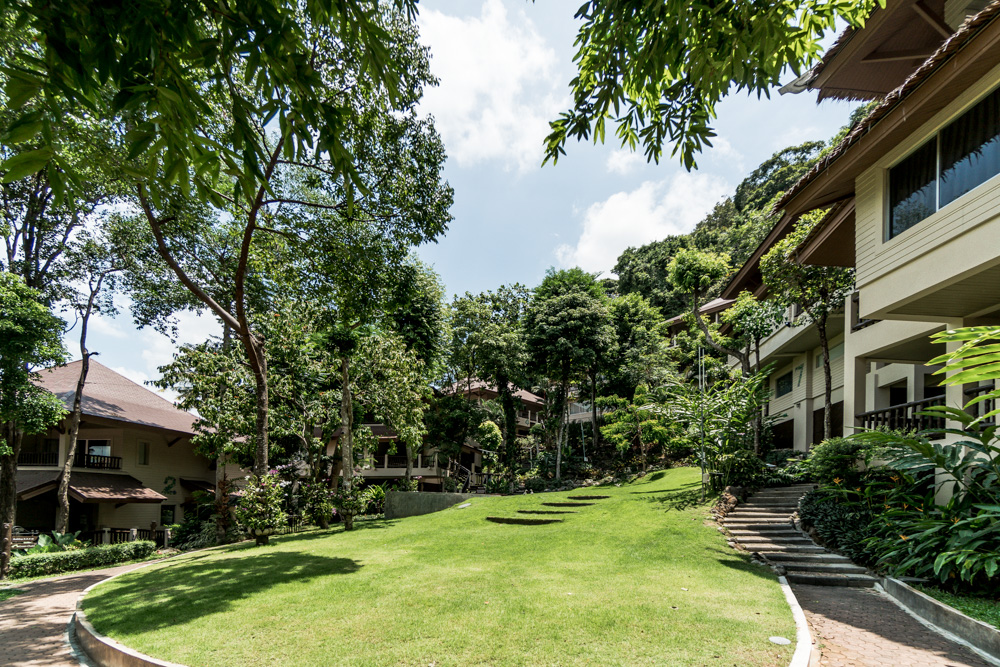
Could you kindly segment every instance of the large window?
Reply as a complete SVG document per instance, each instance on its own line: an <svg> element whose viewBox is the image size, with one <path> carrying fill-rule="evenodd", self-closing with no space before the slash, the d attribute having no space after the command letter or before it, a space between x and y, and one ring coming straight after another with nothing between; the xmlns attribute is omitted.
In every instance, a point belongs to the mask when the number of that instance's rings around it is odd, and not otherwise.
<svg viewBox="0 0 1000 667"><path fill-rule="evenodd" d="M782 397L792 392L793 388L793 375L791 371L779 377L775 381L775 391L776 397Z"/></svg>
<svg viewBox="0 0 1000 667"><path fill-rule="evenodd" d="M150 443L147 441L139 440L137 443L137 464L143 466L148 466L150 463Z"/></svg>
<svg viewBox="0 0 1000 667"><path fill-rule="evenodd" d="M95 456L102 456L107 457L111 456L111 444L109 440L86 440L84 450L88 455Z"/></svg>
<svg viewBox="0 0 1000 667"><path fill-rule="evenodd" d="M915 225L936 211L1000 173L1000 89L992 93L945 128L937 135L889 171L889 215L888 237L892 238Z"/></svg>

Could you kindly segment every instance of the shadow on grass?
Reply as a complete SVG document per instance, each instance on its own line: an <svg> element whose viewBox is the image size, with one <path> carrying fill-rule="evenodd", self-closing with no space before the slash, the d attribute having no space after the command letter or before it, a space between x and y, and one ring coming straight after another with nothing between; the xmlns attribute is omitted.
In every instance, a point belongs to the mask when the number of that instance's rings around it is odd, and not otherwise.
<svg viewBox="0 0 1000 667"><path fill-rule="evenodd" d="M10 588L6 589L0 589L0 603L10 598L20 594L24 593L25 591L17 589Z"/></svg>
<svg viewBox="0 0 1000 667"><path fill-rule="evenodd" d="M744 573L771 580L775 580L776 576L770 568L764 565L753 562L748 553L730 549L728 552L721 549L713 548L709 550L729 556L729 558L717 558L717 562L726 567ZM736 559L732 558L736 555Z"/></svg>
<svg viewBox="0 0 1000 667"><path fill-rule="evenodd" d="M653 490L637 491L630 491L631 494L641 495L656 494L666 494L675 491L683 491L689 489L696 488L700 489L701 485L699 482L692 482L679 486L672 490L657 489Z"/></svg>
<svg viewBox="0 0 1000 667"><path fill-rule="evenodd" d="M112 635L181 625L209 615L226 611L236 601L257 595L281 584L292 582L306 582L317 578L352 574L359 571L363 565L353 559L321 556L299 552L272 551L265 547L257 549L248 545L235 545L225 552L245 551L241 558L223 558L201 561L199 557L161 569L144 572L114 584L97 588L86 600L85 608L90 619L101 631ZM310 535L303 535L299 539L316 539Z"/></svg>
<svg viewBox="0 0 1000 667"><path fill-rule="evenodd" d="M650 503L657 503L663 506L668 510L682 511L692 507L702 505L701 492L700 485L696 485L696 488L676 490L678 491L658 492L658 495L650 495L643 499Z"/></svg>

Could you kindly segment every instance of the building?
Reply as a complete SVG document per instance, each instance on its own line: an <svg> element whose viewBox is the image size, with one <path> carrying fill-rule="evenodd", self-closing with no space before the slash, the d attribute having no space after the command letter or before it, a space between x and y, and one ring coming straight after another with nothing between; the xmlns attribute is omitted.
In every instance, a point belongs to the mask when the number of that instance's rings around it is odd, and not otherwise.
<svg viewBox="0 0 1000 667"><path fill-rule="evenodd" d="M959 406L994 385L941 387L930 360L946 351L928 336L953 327L1000 324L1000 85L1000 5L976 0L939 0L914 3L888 1L884 9L876 9L862 29L847 30L816 67L785 90L818 90L819 98L878 100L871 112L778 202L783 217L722 295L731 299L742 289L761 294L759 260L807 212L822 210L826 215L797 250L797 260L812 265L854 267L857 292L846 302L839 330L830 329L836 401L845 431L882 426L909 429L931 425L915 413L931 405ZM772 378L771 414L784 415L778 428L781 440L803 450L816 441L815 424L822 414L822 374L817 372L818 342L808 328L783 326L765 342L767 360L779 364Z"/></svg>
<svg viewBox="0 0 1000 667"><path fill-rule="evenodd" d="M461 486L485 487L484 455L489 453L471 439L461 446L460 457L456 460L442 461L435 443L426 440L421 451L414 453L412 475L419 478L418 488L423 491L440 491L445 489L445 478L456 478ZM386 425L377 423L366 424L378 442L375 450L363 454L362 458L370 461L360 469L360 473L367 481L377 483L400 480L405 477L406 457L401 444L397 446L398 436ZM514 388L515 399L519 402L517 414L517 437L527 436L532 425L540 422L544 408L544 399L524 390ZM460 382L445 389L445 393L459 395L481 404L500 397L495 388L485 382L474 380L470 382ZM340 462L339 435L335 435L327 447L327 454Z"/></svg>
<svg viewBox="0 0 1000 667"><path fill-rule="evenodd" d="M181 521L195 491L215 492L215 463L195 453L191 439L195 417L179 409L169 401L91 359L82 405L82 415L70 483L70 531L82 531L81 538L100 540L102 532L127 532L134 528L149 539L158 527ZM17 466L17 525L27 530L51 531L55 525L57 487L68 452L69 436L69 417L43 435L25 435ZM68 410L72 407L81 361L41 372L40 384L63 400Z"/></svg>

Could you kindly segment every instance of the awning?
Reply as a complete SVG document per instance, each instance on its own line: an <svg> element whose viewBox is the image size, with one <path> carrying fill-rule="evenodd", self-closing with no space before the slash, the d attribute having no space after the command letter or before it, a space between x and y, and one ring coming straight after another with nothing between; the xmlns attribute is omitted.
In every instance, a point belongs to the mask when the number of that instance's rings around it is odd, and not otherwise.
<svg viewBox="0 0 1000 667"><path fill-rule="evenodd" d="M137 479L128 475L85 472L75 472L70 476L69 496L80 503L162 503L167 497L145 486ZM24 500L58 488L60 471L18 471L17 476L18 500Z"/></svg>
<svg viewBox="0 0 1000 667"><path fill-rule="evenodd" d="M215 483L196 479L180 478L180 482L181 486L191 491L204 491L214 494L216 489Z"/></svg>

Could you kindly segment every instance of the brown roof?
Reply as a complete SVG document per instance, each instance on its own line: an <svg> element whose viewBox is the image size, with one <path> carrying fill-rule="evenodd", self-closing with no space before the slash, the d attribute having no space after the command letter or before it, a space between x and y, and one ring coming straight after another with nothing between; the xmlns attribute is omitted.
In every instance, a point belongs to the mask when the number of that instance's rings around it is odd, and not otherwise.
<svg viewBox="0 0 1000 667"><path fill-rule="evenodd" d="M811 183L815 180L849 149L870 131L872 127L902 102L947 61L956 54L976 35L986 26L1000 15L1000 0L995 0L979 13L965 21L959 29L950 37L899 86L883 98L881 102L842 139L840 143L803 175L798 182L783 195L774 207L775 212L783 209Z"/></svg>
<svg viewBox="0 0 1000 667"><path fill-rule="evenodd" d="M87 503L113 502L118 503L159 503L168 499L163 495L146 487L137 479L129 475L120 474L85 472L73 472L70 478L69 492L71 497L80 502ZM16 484L18 491L18 497L30 497L57 488L61 471L16 470Z"/></svg>
<svg viewBox="0 0 1000 667"><path fill-rule="evenodd" d="M443 393L450 394L463 393L467 391L474 392L483 392L497 395L498 393L494 386L486 382L473 379L471 383L466 380L461 380L450 386L443 388ZM533 403L539 405L544 405L544 399L537 395L522 389L515 387L514 396L527 403Z"/></svg>
<svg viewBox="0 0 1000 667"><path fill-rule="evenodd" d="M195 416L176 407L171 402L92 359L82 401L82 413L86 415L165 429L179 433L194 434ZM69 410L72 406L82 361L77 361L40 372L40 384L60 398Z"/></svg>

